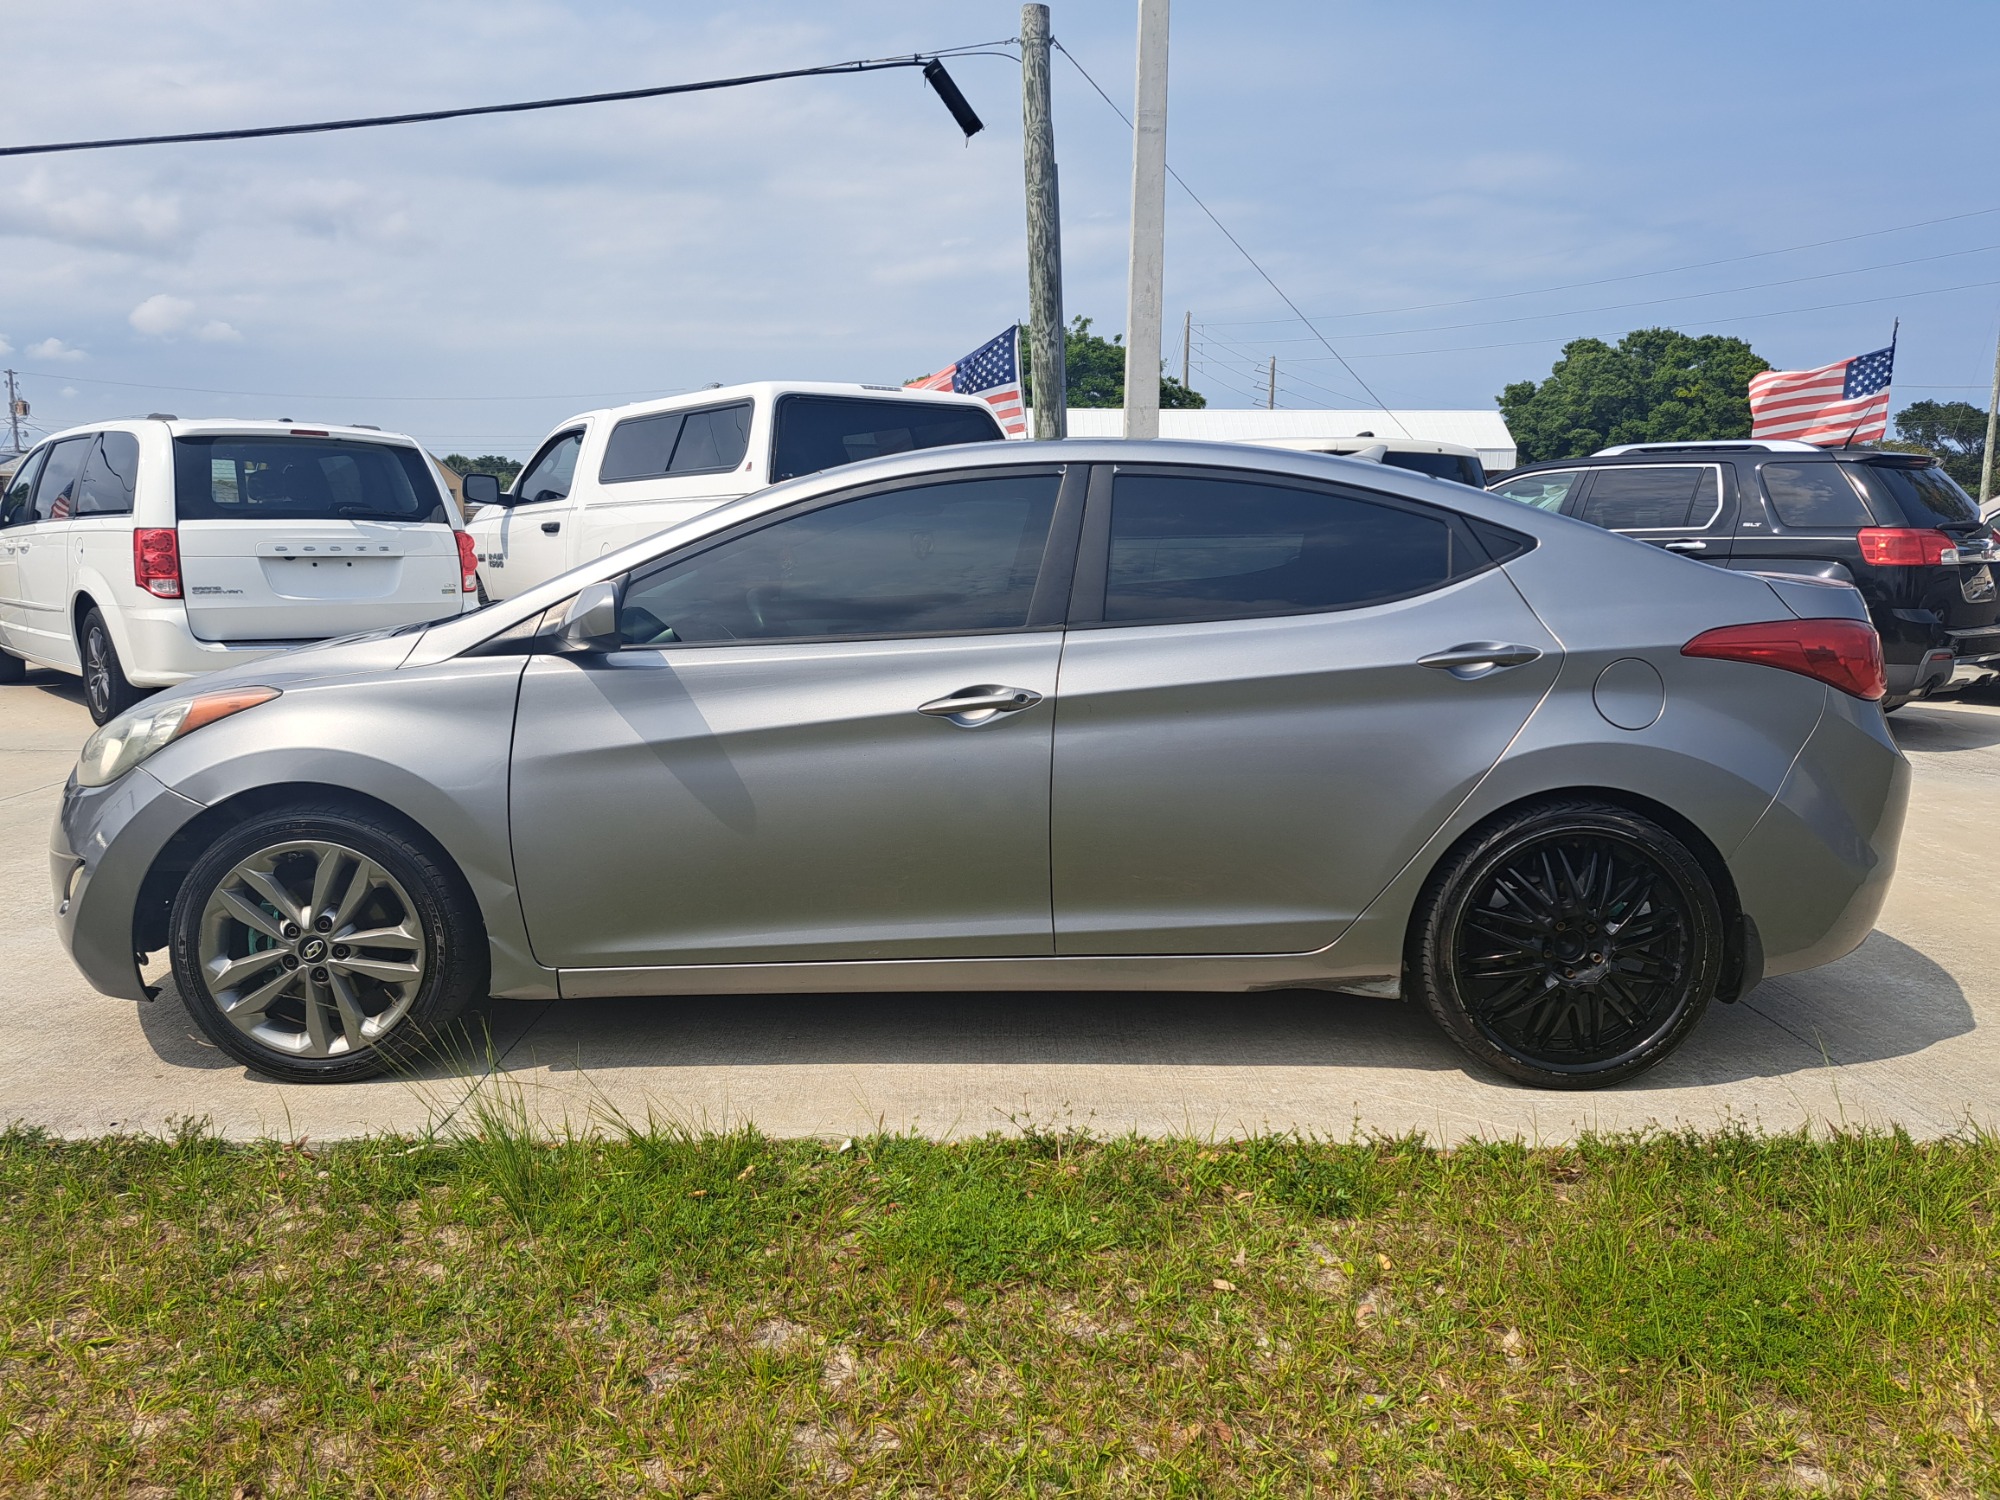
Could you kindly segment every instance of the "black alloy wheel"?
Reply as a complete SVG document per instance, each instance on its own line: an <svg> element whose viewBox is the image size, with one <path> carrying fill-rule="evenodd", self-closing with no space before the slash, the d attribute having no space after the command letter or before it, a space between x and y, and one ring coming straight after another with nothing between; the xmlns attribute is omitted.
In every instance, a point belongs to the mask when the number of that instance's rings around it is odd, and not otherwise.
<svg viewBox="0 0 2000 1500"><path fill-rule="evenodd" d="M1515 813L1475 835L1434 875L1419 905L1411 967L1428 1008L1452 1038L1472 1054L1520 1081L1551 1088L1594 1088L1627 1079L1658 1063L1683 1041L1710 1001L1724 966L1722 911L1708 873L1680 839L1650 820L1612 804L1569 802Z"/></svg>
<svg viewBox="0 0 2000 1500"><path fill-rule="evenodd" d="M93 606L85 616L79 640L86 704L94 723L103 725L129 708L141 695L126 677L102 613Z"/></svg>

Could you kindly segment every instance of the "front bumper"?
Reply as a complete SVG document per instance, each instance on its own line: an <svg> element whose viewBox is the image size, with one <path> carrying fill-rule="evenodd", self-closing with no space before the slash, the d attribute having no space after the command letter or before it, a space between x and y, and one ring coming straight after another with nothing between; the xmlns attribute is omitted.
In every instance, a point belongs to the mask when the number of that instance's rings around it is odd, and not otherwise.
<svg viewBox="0 0 2000 1500"><path fill-rule="evenodd" d="M84 788L70 780L51 837L50 857L57 928L75 963L92 986L106 995L133 1000L152 998L141 977L134 933L142 886L157 857L176 833L203 810L203 805L170 789L140 766L105 788Z"/></svg>

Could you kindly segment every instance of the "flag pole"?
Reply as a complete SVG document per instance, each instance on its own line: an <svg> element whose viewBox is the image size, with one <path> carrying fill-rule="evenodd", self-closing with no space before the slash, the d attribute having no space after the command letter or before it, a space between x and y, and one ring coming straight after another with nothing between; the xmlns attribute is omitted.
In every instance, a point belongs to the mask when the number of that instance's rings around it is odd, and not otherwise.
<svg viewBox="0 0 2000 1500"><path fill-rule="evenodd" d="M2000 340L1997 339L1993 383L1989 404L1979 494L1979 499L1982 505L1993 496L1994 451L2000 425Z"/></svg>

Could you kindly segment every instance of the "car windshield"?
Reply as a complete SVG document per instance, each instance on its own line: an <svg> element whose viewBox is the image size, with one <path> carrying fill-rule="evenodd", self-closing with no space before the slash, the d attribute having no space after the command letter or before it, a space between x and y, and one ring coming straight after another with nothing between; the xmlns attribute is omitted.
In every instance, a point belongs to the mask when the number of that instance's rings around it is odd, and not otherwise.
<svg viewBox="0 0 2000 1500"><path fill-rule="evenodd" d="M175 438L177 514L181 520L226 519L290 521L377 520L404 522L445 522L443 498L421 454L414 447L345 439L222 435Z"/></svg>
<svg viewBox="0 0 2000 1500"><path fill-rule="evenodd" d="M1910 525L1928 526L1943 522L1978 523L1979 507L1942 468L1934 466L1917 467L1883 464L1860 464L1851 467L1863 475L1874 497L1888 497Z"/></svg>

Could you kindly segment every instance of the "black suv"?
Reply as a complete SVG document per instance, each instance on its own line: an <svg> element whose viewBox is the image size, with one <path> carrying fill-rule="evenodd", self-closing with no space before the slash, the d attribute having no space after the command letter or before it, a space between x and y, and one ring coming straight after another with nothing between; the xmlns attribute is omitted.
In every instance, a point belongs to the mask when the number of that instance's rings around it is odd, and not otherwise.
<svg viewBox="0 0 2000 1500"><path fill-rule="evenodd" d="M1991 564L2000 563L1993 528L1981 521L1978 505L1929 457L1862 448L1828 449L1790 441L1743 441L1625 445L1573 460L1538 463L1515 470L1487 487L1496 495L1571 516L1702 561L1734 569L1792 573L1850 582L1861 591L1882 641L1891 709L1949 684L1958 665L2000 666L2000 605Z"/></svg>

